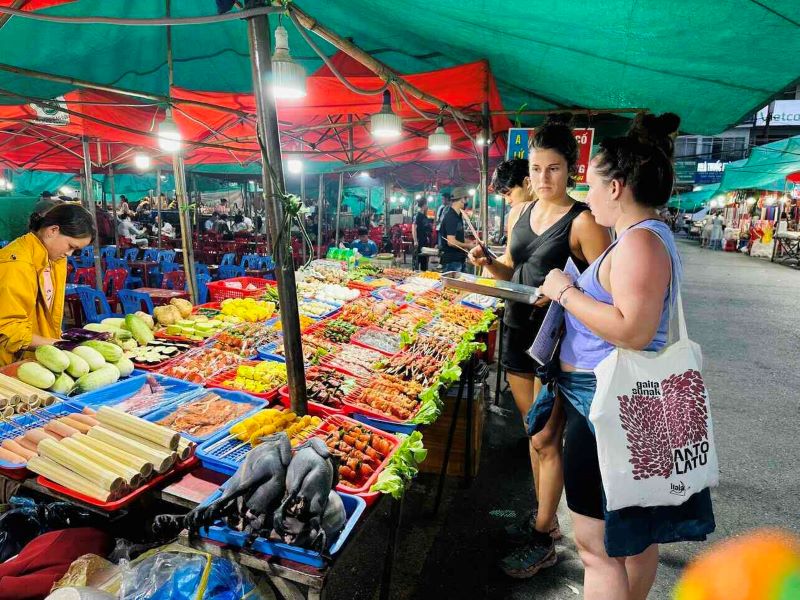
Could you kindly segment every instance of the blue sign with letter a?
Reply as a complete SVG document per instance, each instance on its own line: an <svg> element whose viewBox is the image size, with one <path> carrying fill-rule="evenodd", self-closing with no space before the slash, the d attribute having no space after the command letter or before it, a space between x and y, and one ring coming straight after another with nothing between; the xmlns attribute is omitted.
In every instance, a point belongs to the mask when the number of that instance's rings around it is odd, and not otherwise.
<svg viewBox="0 0 800 600"><path fill-rule="evenodd" d="M530 128L510 128L508 135L508 141L506 159L509 160L515 158L527 159L529 150L529 136L534 130Z"/></svg>

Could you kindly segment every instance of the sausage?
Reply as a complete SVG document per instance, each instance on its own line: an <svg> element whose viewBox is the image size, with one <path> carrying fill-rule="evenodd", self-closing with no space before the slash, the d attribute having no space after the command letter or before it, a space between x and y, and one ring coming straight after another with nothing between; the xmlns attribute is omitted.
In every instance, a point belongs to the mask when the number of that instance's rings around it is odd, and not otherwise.
<svg viewBox="0 0 800 600"><path fill-rule="evenodd" d="M70 437L80 432L77 429L65 424L59 420L53 420L44 425L44 430L48 432L53 433L63 438L66 437Z"/></svg>
<svg viewBox="0 0 800 600"><path fill-rule="evenodd" d="M0 460L12 463L20 464L24 465L27 461L22 457L4 448L0 447Z"/></svg>
<svg viewBox="0 0 800 600"><path fill-rule="evenodd" d="M71 427L82 433L86 433L90 430L92 426L77 420L73 419L69 417L63 417L57 420L67 426Z"/></svg>
<svg viewBox="0 0 800 600"><path fill-rule="evenodd" d="M24 458L26 461L31 458L38 455L35 451L29 450L17 442L11 439L7 439L2 442L2 448L6 449L6 450Z"/></svg>
<svg viewBox="0 0 800 600"><path fill-rule="evenodd" d="M18 444L26 449L35 453L37 452L37 444L36 444L22 436L20 436L14 439Z"/></svg>
<svg viewBox="0 0 800 600"><path fill-rule="evenodd" d="M93 416L96 414L96 411L88 407L84 407L81 414Z"/></svg>
<svg viewBox="0 0 800 600"><path fill-rule="evenodd" d="M25 433L24 437L38 447L38 443L43 439L54 439L58 440L59 438L55 435L51 433L47 432L41 428L34 428Z"/></svg>
<svg viewBox="0 0 800 600"><path fill-rule="evenodd" d="M69 415L70 419L84 423L90 426L94 426L99 424L99 421L92 416L87 414L79 413L74 413Z"/></svg>

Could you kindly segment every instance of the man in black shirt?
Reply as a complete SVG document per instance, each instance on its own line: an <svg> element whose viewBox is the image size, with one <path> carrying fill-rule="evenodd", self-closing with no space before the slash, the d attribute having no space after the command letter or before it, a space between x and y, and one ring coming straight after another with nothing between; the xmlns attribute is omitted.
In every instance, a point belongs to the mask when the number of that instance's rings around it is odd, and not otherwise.
<svg viewBox="0 0 800 600"><path fill-rule="evenodd" d="M466 257L472 246L465 243L464 224L462 214L468 195L467 189L463 187L453 188L450 208L445 213L439 228L439 247L441 256L440 260L443 272L452 271L464 272Z"/></svg>
<svg viewBox="0 0 800 600"><path fill-rule="evenodd" d="M422 254L422 248L430 246L431 240L431 221L427 215L427 201L424 196L417 201L418 211L415 215L412 224L413 252L413 257L412 268L415 270L428 271L429 256Z"/></svg>

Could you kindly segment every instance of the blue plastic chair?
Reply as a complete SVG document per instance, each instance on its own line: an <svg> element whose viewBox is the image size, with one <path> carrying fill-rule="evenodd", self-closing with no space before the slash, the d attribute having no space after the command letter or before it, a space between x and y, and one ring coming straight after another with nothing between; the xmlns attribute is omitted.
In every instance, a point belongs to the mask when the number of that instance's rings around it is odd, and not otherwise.
<svg viewBox="0 0 800 600"><path fill-rule="evenodd" d="M242 266L236 265L221 265L218 270L218 280L228 279L236 277L245 277L245 270Z"/></svg>
<svg viewBox="0 0 800 600"><path fill-rule="evenodd" d="M116 246L110 245L109 246L105 246L100 249L101 258L108 260L110 258L116 258Z"/></svg>
<svg viewBox="0 0 800 600"><path fill-rule="evenodd" d="M242 257L242 260L240 266L247 270L258 270L264 268L262 265L265 263L264 258L258 255L254 254L247 254Z"/></svg>
<svg viewBox="0 0 800 600"><path fill-rule="evenodd" d="M75 288L80 300L87 322L94 323L100 323L104 318L117 317L123 317L124 314L112 312L105 295L101 292L91 287L80 285Z"/></svg>
<svg viewBox="0 0 800 600"><path fill-rule="evenodd" d="M129 248L125 250L123 257L126 262L137 261L139 249L134 247L135 248Z"/></svg>
<svg viewBox="0 0 800 600"><path fill-rule="evenodd" d="M144 250L144 254L143 259L145 261L152 261L157 262L159 258L160 251L158 249L150 248Z"/></svg>
<svg viewBox="0 0 800 600"><path fill-rule="evenodd" d="M157 260L162 263L174 263L176 254L176 251L172 250L163 250L159 252Z"/></svg>
<svg viewBox="0 0 800 600"><path fill-rule="evenodd" d="M78 264L80 268L93 267L95 266L94 261L94 255L89 255L87 256L82 254L82 255L76 258Z"/></svg>
<svg viewBox="0 0 800 600"><path fill-rule="evenodd" d="M204 304L208 302L209 292L207 285L211 280L211 276L206 273L198 273L196 276L198 299L198 304Z"/></svg>
<svg viewBox="0 0 800 600"><path fill-rule="evenodd" d="M220 266L231 266L235 265L235 253L228 253L224 254L220 263Z"/></svg>
<svg viewBox="0 0 800 600"><path fill-rule="evenodd" d="M0 240L0 249L5 247L6 246L10 243L8 240Z"/></svg>
<svg viewBox="0 0 800 600"><path fill-rule="evenodd" d="M68 264L72 266L71 272L68 275L67 282L71 284L74 282L75 272L80 266L79 262L76 257L72 256L67 257Z"/></svg>
<svg viewBox="0 0 800 600"><path fill-rule="evenodd" d="M202 263L195 263L195 272L197 275L201 274L208 275L210 276L210 272L208 266Z"/></svg>
<svg viewBox="0 0 800 600"><path fill-rule="evenodd" d="M123 309L124 313L131 314L142 310L152 315L154 307L151 297L145 293L127 289L118 291L118 297Z"/></svg>
<svg viewBox="0 0 800 600"><path fill-rule="evenodd" d="M162 273L166 273L176 271L182 270L182 265L178 263L172 262L161 262L161 269Z"/></svg>
<svg viewBox="0 0 800 600"><path fill-rule="evenodd" d="M106 269L124 269L128 274L125 284L125 288L132 289L142 287L143 283L142 277L132 274L132 270L125 259L110 258L106 259Z"/></svg>
<svg viewBox="0 0 800 600"><path fill-rule="evenodd" d="M81 257L84 258L88 258L93 259L94 255L94 249L92 244L90 244L82 249L81 253Z"/></svg>
<svg viewBox="0 0 800 600"><path fill-rule="evenodd" d="M106 257L106 269L117 269L121 268L127 270L129 270L128 264L124 259L113 257Z"/></svg>

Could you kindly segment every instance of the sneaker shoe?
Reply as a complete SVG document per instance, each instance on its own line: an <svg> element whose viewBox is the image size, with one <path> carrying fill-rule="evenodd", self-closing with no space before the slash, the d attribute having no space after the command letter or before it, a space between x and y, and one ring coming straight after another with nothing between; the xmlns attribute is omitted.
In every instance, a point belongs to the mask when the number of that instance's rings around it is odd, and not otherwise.
<svg viewBox="0 0 800 600"><path fill-rule="evenodd" d="M547 534L534 531L530 537L528 543L518 548L500 561L499 565L502 571L508 576L519 579L525 579L533 576L543 569L554 566L558 560L553 539Z"/></svg>
<svg viewBox="0 0 800 600"><path fill-rule="evenodd" d="M538 512L535 510L527 514L524 519L505 527L505 532L510 542L517 544L523 543L528 541L535 528L535 523ZM556 516L553 527L549 531L551 538L556 541L561 540L563 536L559 524L558 517Z"/></svg>

